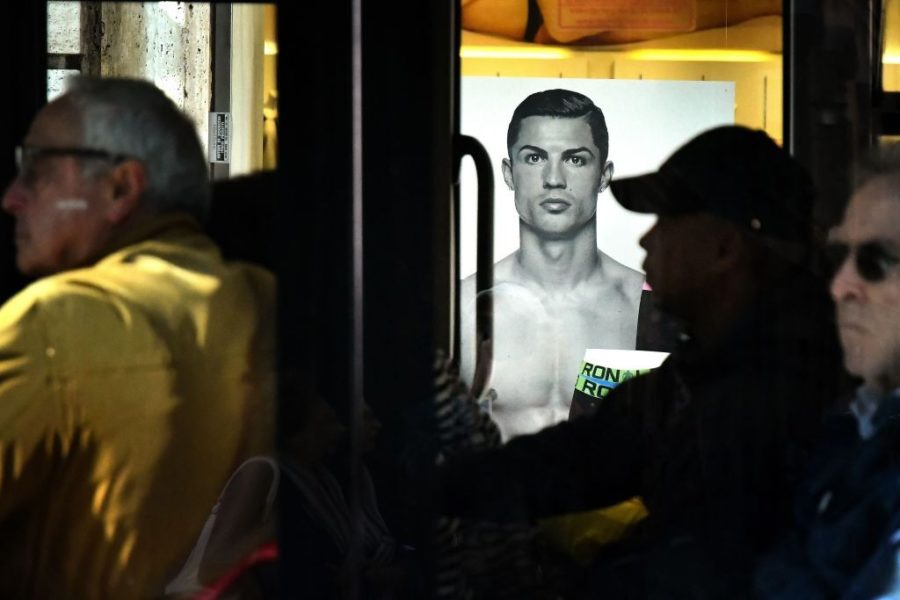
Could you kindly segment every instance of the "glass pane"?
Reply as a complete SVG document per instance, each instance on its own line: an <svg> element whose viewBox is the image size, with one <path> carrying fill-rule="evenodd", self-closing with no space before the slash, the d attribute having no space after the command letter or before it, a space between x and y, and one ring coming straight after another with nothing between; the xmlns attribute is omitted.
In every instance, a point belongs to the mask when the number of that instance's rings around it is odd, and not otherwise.
<svg viewBox="0 0 900 600"><path fill-rule="evenodd" d="M513 111L529 94L556 88L577 92L591 100L605 116L611 178L619 178L655 170L676 148L701 131L723 124L737 124L764 131L779 144L782 140L782 21L780 1L744 3L724 0L638 0L603 2L576 0L539 0L530 3L495 0L462 0L461 132L479 138L491 157L495 182L494 241L495 280L502 283L490 292L494 306L493 364L482 404L489 407L506 438L533 431L567 418L576 382L582 382L586 350L667 350L671 336L646 329L638 318L650 290L643 280L644 251L637 242L655 221L654 216L632 214L619 206L604 183L596 199L588 192L583 201L597 208L584 213L585 225L592 230L586 245L599 254L585 255L551 277L550 270L524 275L525 253L554 245L561 254L575 250L563 240L569 233L554 232L533 221L520 185L513 191L512 170L502 164L510 159L507 134ZM474 375L476 226L475 175L471 164L464 164L461 183L462 374L470 382ZM579 270L604 261L621 269L624 294L597 290L567 293ZM637 354L630 370L643 368ZM629 360L620 365L628 372ZM560 213L569 211L561 202Z"/></svg>

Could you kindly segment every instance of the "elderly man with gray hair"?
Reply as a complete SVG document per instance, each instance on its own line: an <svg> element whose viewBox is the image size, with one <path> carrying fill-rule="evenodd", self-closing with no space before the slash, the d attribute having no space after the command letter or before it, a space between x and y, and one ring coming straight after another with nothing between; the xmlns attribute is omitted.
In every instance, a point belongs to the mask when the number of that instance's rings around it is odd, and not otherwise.
<svg viewBox="0 0 900 600"><path fill-rule="evenodd" d="M39 111L17 153L18 174L4 194L2 208L14 217L18 269L39 279L0 308L0 596L10 598L135 598L159 595L172 568L183 560L230 473L244 457L264 451L271 434L270 410L274 387L274 277L259 267L224 262L215 244L200 230L210 202L207 164L193 125L158 88L142 80L77 78L65 93Z"/></svg>
<svg viewBox="0 0 900 600"><path fill-rule="evenodd" d="M755 579L759 598L900 598L900 386L900 145L879 148L858 166L856 188L844 212L843 221L829 233L835 271L830 290L836 305L837 324L847 370L862 381L846 412L832 417L817 463L796 499L796 530L760 565Z"/></svg>

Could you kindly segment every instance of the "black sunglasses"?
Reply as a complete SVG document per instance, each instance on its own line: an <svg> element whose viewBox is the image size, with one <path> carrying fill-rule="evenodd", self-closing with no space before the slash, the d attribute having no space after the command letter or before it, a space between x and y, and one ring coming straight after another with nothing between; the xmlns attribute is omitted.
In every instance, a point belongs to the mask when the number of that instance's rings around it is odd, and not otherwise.
<svg viewBox="0 0 900 600"><path fill-rule="evenodd" d="M842 243L833 243L828 245L828 252L833 272L836 273L846 261L848 255L852 255L854 259L854 267L861 278L865 281L871 283L876 283L885 279L889 271L900 262L900 258L886 250L882 243L875 241L860 244L852 247Z"/></svg>
<svg viewBox="0 0 900 600"><path fill-rule="evenodd" d="M84 158L101 159L118 163L128 159L128 156L109 152L104 150L88 148L66 147L44 147L28 145L20 145L15 148L15 162L17 169L21 172L32 164L34 160L46 156L72 156Z"/></svg>

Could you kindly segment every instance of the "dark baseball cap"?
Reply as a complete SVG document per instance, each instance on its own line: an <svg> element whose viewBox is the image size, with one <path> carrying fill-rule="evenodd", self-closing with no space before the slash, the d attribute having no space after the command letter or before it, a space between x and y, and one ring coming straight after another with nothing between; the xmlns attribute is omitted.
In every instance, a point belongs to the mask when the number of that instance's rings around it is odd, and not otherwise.
<svg viewBox="0 0 900 600"><path fill-rule="evenodd" d="M703 213L726 219L756 234L784 241L806 243L810 242L813 196L813 184L803 167L763 132L740 126L722 126L703 132L676 150L655 172L611 181L613 197L625 208L635 212L668 215Z"/></svg>

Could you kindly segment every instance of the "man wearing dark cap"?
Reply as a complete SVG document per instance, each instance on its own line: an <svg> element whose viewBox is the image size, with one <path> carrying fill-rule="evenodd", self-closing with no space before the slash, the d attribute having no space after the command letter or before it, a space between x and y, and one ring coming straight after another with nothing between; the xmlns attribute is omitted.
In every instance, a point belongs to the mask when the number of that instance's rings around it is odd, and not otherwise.
<svg viewBox="0 0 900 600"><path fill-rule="evenodd" d="M682 146L655 173L612 182L614 196L625 208L660 215L657 223L640 241L647 251L644 267L659 306L683 324L683 342L659 369L618 386L599 406L593 415L512 440L506 447L449 464L442 472L442 502L447 513L499 520L529 519L611 505L637 495L643 499L650 515L628 539L607 550L578 585L587 598L600 593L609 598L734 598L749 590L754 560L788 524L793 483L816 434L823 403L844 382L826 287L807 268L811 244L812 187L802 168L763 133L731 125L707 131Z"/></svg>

